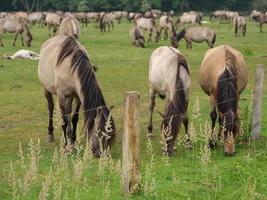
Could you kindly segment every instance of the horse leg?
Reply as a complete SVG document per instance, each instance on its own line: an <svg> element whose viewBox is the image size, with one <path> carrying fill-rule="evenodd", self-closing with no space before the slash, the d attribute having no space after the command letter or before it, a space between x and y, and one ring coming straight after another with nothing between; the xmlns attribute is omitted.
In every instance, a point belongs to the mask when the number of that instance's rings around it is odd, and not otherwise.
<svg viewBox="0 0 267 200"><path fill-rule="evenodd" d="M148 126L148 138L151 138L152 137L153 127L152 121L153 115L153 111L155 106L155 102L156 92L154 89L150 89L150 105L149 103L150 116Z"/></svg>
<svg viewBox="0 0 267 200"><path fill-rule="evenodd" d="M52 25L48 24L48 35L51 36L50 32L51 28L51 26Z"/></svg>
<svg viewBox="0 0 267 200"><path fill-rule="evenodd" d="M211 95L210 99L212 108L210 114L210 118L211 116L212 123L211 138L209 142L209 147L212 149L214 149L216 145L216 140L214 130L215 130L215 126L217 118L216 106L214 105L216 105L215 98Z"/></svg>
<svg viewBox="0 0 267 200"><path fill-rule="evenodd" d="M53 114L54 104L53 97L51 93L45 89L44 92L45 98L46 96L47 102L49 104L47 104L49 112L49 120L48 133L46 137L46 142L50 142L49 143L54 141L54 137L53 132L54 129L53 124Z"/></svg>
<svg viewBox="0 0 267 200"><path fill-rule="evenodd" d="M22 45L22 46L26 46L24 44L23 36L21 32L20 34Z"/></svg>
<svg viewBox="0 0 267 200"><path fill-rule="evenodd" d="M154 30L150 29L148 41L148 43L152 42L152 31Z"/></svg>
<svg viewBox="0 0 267 200"><path fill-rule="evenodd" d="M159 36L159 40L161 40L162 29L164 28L160 27Z"/></svg>
<svg viewBox="0 0 267 200"><path fill-rule="evenodd" d="M57 27L55 26L53 26L53 36L55 36L57 29Z"/></svg>
<svg viewBox="0 0 267 200"><path fill-rule="evenodd" d="M2 35L0 35L0 43L1 47L4 47L2 39Z"/></svg>
<svg viewBox="0 0 267 200"><path fill-rule="evenodd" d="M190 139L190 135L188 131L188 120L189 122L188 117L186 114L183 119L183 123L185 128L185 133L187 136L186 140L185 141L185 147L188 149L192 149L192 144Z"/></svg>
<svg viewBox="0 0 267 200"><path fill-rule="evenodd" d="M15 36L13 43L13 47L14 47L17 39L18 33L16 31Z"/></svg>
<svg viewBox="0 0 267 200"><path fill-rule="evenodd" d="M76 135L77 125L79 118L79 111L81 104L81 100L80 102L79 98L76 99L77 103L74 114L73 113L72 119L73 131L71 137L71 143L75 143L76 139Z"/></svg>
<svg viewBox="0 0 267 200"><path fill-rule="evenodd" d="M68 123L69 119L68 121L68 116L66 110L66 103L67 99L62 95L58 95L58 99L59 105L61 112L62 119L63 121L62 126L62 130L64 134L65 142L64 146L66 147L67 145L68 140L67 139L67 134L66 130L67 132Z"/></svg>
<svg viewBox="0 0 267 200"><path fill-rule="evenodd" d="M110 23L107 23L108 27L108 32L110 32L111 26L110 28Z"/></svg>
<svg viewBox="0 0 267 200"><path fill-rule="evenodd" d="M192 41L191 40L189 41L190 49L192 49Z"/></svg>
<svg viewBox="0 0 267 200"><path fill-rule="evenodd" d="M168 31L169 30L165 29L164 34L164 40L167 40L168 38Z"/></svg>
<svg viewBox="0 0 267 200"><path fill-rule="evenodd" d="M66 105L65 110L68 122L67 128L66 131L68 139L71 139L71 138L73 135L72 136L71 122L72 118L71 117L72 107L72 103L74 99L73 97L68 97L66 100ZM73 144L71 140L70 140L71 144Z"/></svg>

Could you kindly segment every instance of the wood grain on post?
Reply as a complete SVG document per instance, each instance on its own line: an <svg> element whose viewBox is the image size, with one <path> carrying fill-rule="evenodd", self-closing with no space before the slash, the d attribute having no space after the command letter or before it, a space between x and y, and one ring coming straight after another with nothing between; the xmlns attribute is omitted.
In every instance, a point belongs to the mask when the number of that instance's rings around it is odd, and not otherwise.
<svg viewBox="0 0 267 200"><path fill-rule="evenodd" d="M123 189L126 194L135 193L139 191L140 187L140 175L139 171L140 165L140 130L139 117L140 97L138 92L135 91L125 92L125 97L124 120L124 131L122 137L122 179Z"/></svg>
<svg viewBox="0 0 267 200"><path fill-rule="evenodd" d="M255 140L260 138L261 136L261 121L262 97L263 89L264 71L264 66L262 65L257 65L255 79L255 87L253 93L253 108L252 125L252 129L251 136L252 140Z"/></svg>

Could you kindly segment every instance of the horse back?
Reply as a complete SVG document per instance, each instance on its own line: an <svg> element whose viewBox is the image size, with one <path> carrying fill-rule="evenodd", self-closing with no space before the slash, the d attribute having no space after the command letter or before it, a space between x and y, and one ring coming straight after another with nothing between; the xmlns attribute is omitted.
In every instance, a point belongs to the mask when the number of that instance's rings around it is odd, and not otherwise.
<svg viewBox="0 0 267 200"><path fill-rule="evenodd" d="M236 78L238 86L238 90L240 94L245 87L246 87L247 81L247 67L245 62L241 53L229 46L225 45L221 45L221 46L208 50L205 55L200 68L200 72L199 81L202 88L208 95L212 94L216 87L217 87L217 83L220 76L225 70L229 64L235 70L237 75Z"/></svg>

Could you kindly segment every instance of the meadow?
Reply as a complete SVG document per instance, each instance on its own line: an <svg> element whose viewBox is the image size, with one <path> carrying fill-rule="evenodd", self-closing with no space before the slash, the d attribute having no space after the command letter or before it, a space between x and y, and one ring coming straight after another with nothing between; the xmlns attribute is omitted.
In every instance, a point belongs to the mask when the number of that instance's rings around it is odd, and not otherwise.
<svg viewBox="0 0 267 200"><path fill-rule="evenodd" d="M28 60L0 60L0 199L126 199L222 199L267 199L267 107L267 79L265 74L262 110L262 138L257 142L244 141L242 137L237 145L237 154L233 157L224 157L222 147L210 151L207 147L206 142L211 122L209 116L210 108L209 99L201 89L198 83L198 70L204 55L208 48L207 43L193 44L193 49L187 51L185 41L181 41L178 48L185 56L190 66L192 83L188 111L190 127L190 132L193 136L193 150L185 149L183 139L185 129L181 129L176 151L172 157L163 156L161 146L160 115L154 112L154 136L151 143L146 138L149 113L148 108L148 63L151 53L158 47L164 45L170 46L170 42L162 40L158 43L146 44L144 49L132 46L129 37L129 29L133 25L123 20L122 24L116 24L112 32L100 33L93 22L81 30L81 44L85 46L90 56L91 63L98 67L97 76L108 105L114 105L113 114L117 128L116 142L111 149L111 154L98 159L92 158L87 150L84 136L81 132L82 118L79 122L79 142L76 153L69 155L62 154L61 145L61 122L57 109L55 119L55 133L56 141L51 144L45 142L48 123L48 111L41 84L38 79L37 70L38 61ZM121 138L123 131L123 114L124 92L134 90L140 92L141 152L141 191L133 196L124 196L121 189ZM252 22L248 22L248 31L246 37L235 37L232 25L214 22L203 26L211 27L217 34L216 46L223 44L231 45L242 53L248 65L248 84L239 101L241 112L243 127L247 127L250 117L251 93L254 87L254 77L256 65L261 64L267 65L267 26L263 27L264 32L259 34L259 28ZM33 36L31 51L39 52L42 43L49 38L47 29L36 26L31 29ZM12 47L13 34L5 34L3 40L5 47L0 47L0 57L4 54L11 54L22 48L18 38L16 48ZM157 97L155 110L163 111L164 102ZM246 137L248 127L243 133Z"/></svg>

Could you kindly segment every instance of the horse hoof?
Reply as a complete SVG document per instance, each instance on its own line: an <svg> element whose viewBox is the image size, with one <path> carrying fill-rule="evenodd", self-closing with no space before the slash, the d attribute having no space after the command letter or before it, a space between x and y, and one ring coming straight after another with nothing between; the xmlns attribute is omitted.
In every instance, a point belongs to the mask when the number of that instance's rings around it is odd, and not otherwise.
<svg viewBox="0 0 267 200"><path fill-rule="evenodd" d="M47 135L46 137L46 141L47 143L51 143L54 142L54 136L52 135Z"/></svg>
<svg viewBox="0 0 267 200"><path fill-rule="evenodd" d="M215 149L216 147L216 142L212 141L209 141L209 148L211 149Z"/></svg>

